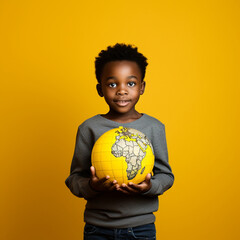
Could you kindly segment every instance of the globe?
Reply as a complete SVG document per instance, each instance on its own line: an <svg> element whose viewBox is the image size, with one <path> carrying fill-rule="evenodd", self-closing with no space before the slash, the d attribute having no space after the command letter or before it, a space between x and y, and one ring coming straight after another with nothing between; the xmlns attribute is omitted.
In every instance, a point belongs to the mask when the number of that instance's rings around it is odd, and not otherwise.
<svg viewBox="0 0 240 240"><path fill-rule="evenodd" d="M154 165L154 155L153 148L150 141L148 139L143 133L137 130L132 128L128 128L120 126L119 128L115 128L108 131L98 138L93 147L91 156L92 164L96 170L96 174L98 178L102 178L108 175L110 176L109 181L117 180L118 184L133 182L133 183L138 184L145 180L146 174L151 173Z"/></svg>

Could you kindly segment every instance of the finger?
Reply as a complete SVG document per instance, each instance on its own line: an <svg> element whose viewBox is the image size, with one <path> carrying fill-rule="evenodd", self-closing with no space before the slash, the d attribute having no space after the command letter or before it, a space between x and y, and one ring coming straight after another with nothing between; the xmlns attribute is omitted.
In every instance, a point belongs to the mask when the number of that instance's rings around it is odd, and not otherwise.
<svg viewBox="0 0 240 240"><path fill-rule="evenodd" d="M137 193L138 191L138 190L133 188L130 186L123 183L121 187L121 188L130 193Z"/></svg>
<svg viewBox="0 0 240 240"><path fill-rule="evenodd" d="M115 185L117 184L117 180L113 180L112 184Z"/></svg>
<svg viewBox="0 0 240 240"><path fill-rule="evenodd" d="M118 184L115 185L117 191L118 190L120 189L120 185Z"/></svg>
<svg viewBox="0 0 240 240"><path fill-rule="evenodd" d="M145 180L148 185L149 183L150 185L151 175L149 172L146 176Z"/></svg>
<svg viewBox="0 0 240 240"><path fill-rule="evenodd" d="M113 180L110 184L110 188L111 190L119 188L119 185L116 180Z"/></svg>
<svg viewBox="0 0 240 240"><path fill-rule="evenodd" d="M147 174L145 181L146 185L147 183L147 188L143 190L148 190L152 187L151 178L151 174L149 174L151 173Z"/></svg>
<svg viewBox="0 0 240 240"><path fill-rule="evenodd" d="M107 176L98 180L98 183L101 184L105 183L105 182L111 177L107 175Z"/></svg>
<svg viewBox="0 0 240 240"><path fill-rule="evenodd" d="M93 178L96 177L96 171L94 167L95 166L92 166L90 167L91 175Z"/></svg>
<svg viewBox="0 0 240 240"><path fill-rule="evenodd" d="M90 181L93 182L98 182L98 177L96 175L96 171L94 167L92 165L90 168L91 174Z"/></svg>
<svg viewBox="0 0 240 240"><path fill-rule="evenodd" d="M117 188L117 191L121 192L125 194L130 195L130 193L121 187Z"/></svg>
<svg viewBox="0 0 240 240"><path fill-rule="evenodd" d="M130 188L137 190L139 190L140 187L139 184L135 184L131 182L129 182L128 185Z"/></svg>
<svg viewBox="0 0 240 240"><path fill-rule="evenodd" d="M147 186L151 185L151 175L149 172L146 176L144 181L137 185L136 184L136 188L138 186L149 185Z"/></svg>
<svg viewBox="0 0 240 240"><path fill-rule="evenodd" d="M98 181L100 184L105 182L106 181L110 178L108 175L106 177L99 179L98 178L96 175L96 171L94 166L91 166L90 169L92 177L92 179L98 179Z"/></svg>
<svg viewBox="0 0 240 240"><path fill-rule="evenodd" d="M112 184L114 185L110 186L109 190L111 191L116 190L120 189L119 188L119 185L117 184Z"/></svg>
<svg viewBox="0 0 240 240"><path fill-rule="evenodd" d="M150 175L146 177L145 181L144 181L139 184L135 184L131 182L128 184L130 188L134 189L137 193L144 192L150 189L151 185L151 180L150 182L151 176L152 175Z"/></svg>

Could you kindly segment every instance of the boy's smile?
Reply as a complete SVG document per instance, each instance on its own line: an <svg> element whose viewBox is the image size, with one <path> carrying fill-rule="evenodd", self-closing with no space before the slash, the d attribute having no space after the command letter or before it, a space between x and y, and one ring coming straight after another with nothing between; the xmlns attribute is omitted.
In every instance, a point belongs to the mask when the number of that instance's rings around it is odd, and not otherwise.
<svg viewBox="0 0 240 240"><path fill-rule="evenodd" d="M103 71L101 77L101 84L97 84L97 89L100 96L105 98L105 100L109 106L110 110L106 116L111 117L117 118L119 117L138 118L140 114L135 110L135 106L138 101L140 96L144 93L145 83L142 79L141 71L139 67L136 62L132 61L123 60L121 61L113 61L109 62L104 66Z"/></svg>

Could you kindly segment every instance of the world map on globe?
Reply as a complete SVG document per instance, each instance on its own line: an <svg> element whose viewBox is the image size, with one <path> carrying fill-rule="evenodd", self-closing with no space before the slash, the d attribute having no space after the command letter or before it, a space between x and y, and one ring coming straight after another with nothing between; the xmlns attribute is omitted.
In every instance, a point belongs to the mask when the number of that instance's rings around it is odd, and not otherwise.
<svg viewBox="0 0 240 240"><path fill-rule="evenodd" d="M117 158L122 156L125 157L125 161L127 162L127 174L128 180L129 180L133 179L141 168L141 165L142 161L146 155L146 151L147 147L149 147L153 150L153 149L150 142L145 135L142 134L138 131L134 129L126 128L120 128L120 129L116 131L117 135L116 140L111 149L112 154ZM141 174L145 171L145 167L141 170Z"/></svg>
<svg viewBox="0 0 240 240"><path fill-rule="evenodd" d="M132 182L137 184L145 180L145 178L148 173L152 173L154 162L154 155L153 148L150 141L147 136L138 130L132 128L128 128L120 126L120 127L112 129L106 132L99 137L95 143L92 150L91 158L92 164L96 170L96 174L98 178L103 178L108 175L110 177L108 181L116 180L119 184Z"/></svg>

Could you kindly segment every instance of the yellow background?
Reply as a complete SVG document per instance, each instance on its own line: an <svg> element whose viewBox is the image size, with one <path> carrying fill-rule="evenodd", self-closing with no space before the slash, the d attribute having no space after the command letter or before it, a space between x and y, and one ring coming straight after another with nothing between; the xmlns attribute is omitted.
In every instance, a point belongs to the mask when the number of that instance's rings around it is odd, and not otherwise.
<svg viewBox="0 0 240 240"><path fill-rule="evenodd" d="M77 240L82 238L84 200L73 196L65 186L64 182L69 173L74 147L77 128L82 121L98 113L105 113L108 109L103 99L98 96L95 89L94 60L99 51L117 42L134 43L149 60L146 77L146 91L137 106L139 111L147 113L161 120L166 126L169 160L176 178L173 187L160 197L160 208L156 214L157 220L158 239L171 240L211 240L240 239L239 220L240 212L239 169L240 165L239 142L239 78L240 50L239 44L240 4L238 0L165 1L157 0L153 1L125 0L120 1L42 0L0 0L0 89L1 137L0 154L1 163L0 172L1 196L0 201L1 211L0 234L2 240L53 240Z"/></svg>

